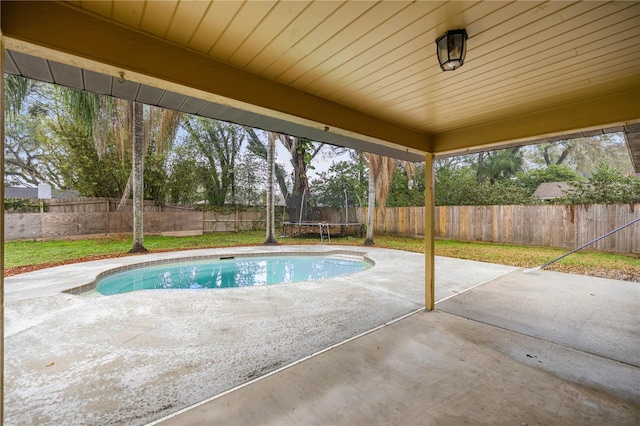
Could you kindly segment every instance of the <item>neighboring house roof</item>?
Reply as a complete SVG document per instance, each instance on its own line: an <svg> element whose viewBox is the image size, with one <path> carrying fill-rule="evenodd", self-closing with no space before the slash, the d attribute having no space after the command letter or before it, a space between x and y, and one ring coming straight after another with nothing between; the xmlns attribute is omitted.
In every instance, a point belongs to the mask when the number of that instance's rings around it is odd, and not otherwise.
<svg viewBox="0 0 640 426"><path fill-rule="evenodd" d="M551 200L566 195L566 192L571 189L571 185L566 182L546 182L539 185L533 195L543 200Z"/></svg>
<svg viewBox="0 0 640 426"><path fill-rule="evenodd" d="M38 199L38 188L11 187L4 187L4 197L7 198L32 199Z"/></svg>
<svg viewBox="0 0 640 426"><path fill-rule="evenodd" d="M78 198L80 193L76 190L66 190L52 189L48 184L41 184L36 188L14 187L4 187L4 198L31 199L39 199L62 198Z"/></svg>

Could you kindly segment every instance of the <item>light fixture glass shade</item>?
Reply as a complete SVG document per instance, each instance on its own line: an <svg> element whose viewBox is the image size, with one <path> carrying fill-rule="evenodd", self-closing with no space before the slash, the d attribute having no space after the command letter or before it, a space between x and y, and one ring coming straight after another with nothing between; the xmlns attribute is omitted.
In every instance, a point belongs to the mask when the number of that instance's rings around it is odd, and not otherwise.
<svg viewBox="0 0 640 426"><path fill-rule="evenodd" d="M443 71L451 71L456 69L463 65L466 54L466 46L467 34L465 29L448 31L436 40L437 48L437 55L440 66Z"/></svg>

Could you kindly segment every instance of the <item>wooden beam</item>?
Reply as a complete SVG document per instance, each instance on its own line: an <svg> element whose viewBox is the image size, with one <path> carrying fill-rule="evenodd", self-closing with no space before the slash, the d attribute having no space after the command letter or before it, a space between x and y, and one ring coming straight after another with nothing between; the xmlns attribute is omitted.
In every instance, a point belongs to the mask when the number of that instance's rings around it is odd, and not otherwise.
<svg viewBox="0 0 640 426"><path fill-rule="evenodd" d="M627 86L614 92L609 92L602 95L516 116L506 114L504 119L483 123L478 125L432 135L433 152L440 155L447 154L461 154L480 147L492 148L507 144L514 145L536 139L574 133L581 131L611 127L640 119L640 78L636 77L628 82Z"/></svg>
<svg viewBox="0 0 640 426"><path fill-rule="evenodd" d="M415 151L420 154L430 150L430 136L377 118L250 73L189 49L122 26L60 2L2 2L2 25L7 48L51 60L114 76L123 71L127 79L276 118L381 144Z"/></svg>
<svg viewBox="0 0 640 426"><path fill-rule="evenodd" d="M434 246L435 232L434 230L435 224L434 175L433 163L434 159L434 154L428 152L425 156L425 233L424 237L425 243L425 310L430 311L435 310L435 244Z"/></svg>

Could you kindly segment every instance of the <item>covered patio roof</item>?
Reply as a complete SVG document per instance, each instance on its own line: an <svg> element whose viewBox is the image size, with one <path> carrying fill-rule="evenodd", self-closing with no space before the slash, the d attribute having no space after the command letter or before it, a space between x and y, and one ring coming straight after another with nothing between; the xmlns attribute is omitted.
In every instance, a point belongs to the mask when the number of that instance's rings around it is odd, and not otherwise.
<svg viewBox="0 0 640 426"><path fill-rule="evenodd" d="M638 128L640 114L640 1L497 1L493 2L459 1L176 1L42 1L0 1L2 64L5 72L201 115L413 161L425 159L425 309L434 310L434 272L433 156L446 156L492 148L624 130L636 170L640 172ZM436 59L435 39L448 30L464 28L469 36L465 65L452 72L441 72ZM0 206L0 236L5 225ZM0 290L4 291L4 280L0 274Z"/></svg>
<svg viewBox="0 0 640 426"><path fill-rule="evenodd" d="M108 1L23 2L3 1L1 13L6 72L188 112L414 161L424 159L424 154L449 155L500 146L515 145L627 129L640 121L640 5L636 2L347 2ZM454 72L441 72L435 54L435 39L445 31L464 27L469 35L466 63ZM628 137L631 154L640 150L637 140Z"/></svg>

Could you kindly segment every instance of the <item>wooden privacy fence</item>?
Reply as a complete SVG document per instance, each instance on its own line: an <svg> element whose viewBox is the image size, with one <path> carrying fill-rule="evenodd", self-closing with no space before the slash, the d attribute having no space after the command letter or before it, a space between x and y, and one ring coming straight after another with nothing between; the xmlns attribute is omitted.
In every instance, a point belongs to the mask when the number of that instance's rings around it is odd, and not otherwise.
<svg viewBox="0 0 640 426"><path fill-rule="evenodd" d="M76 237L92 235L125 234L132 234L132 206L130 200L118 211L118 199L47 200L44 213L5 213L5 240L50 239ZM223 208L212 211L198 211L191 207L172 205L159 205L145 200L144 213L144 232L148 235L195 235L214 232L235 232L249 230L266 230L266 212L264 207L241 207ZM275 221L277 228L282 224L285 213L281 207L276 209Z"/></svg>
<svg viewBox="0 0 640 426"><path fill-rule="evenodd" d="M78 198L76 199L56 199L42 200L46 212L55 213L76 213L89 212L93 213L100 212L127 212L131 213L133 210L133 201L129 199L124 200L123 205L119 207L121 199L109 198ZM144 212L176 212L195 211L195 207L172 204L159 204L152 201L144 200Z"/></svg>
<svg viewBox="0 0 640 426"><path fill-rule="evenodd" d="M566 248L572 249L584 244L640 216L640 203L609 205L557 205L445 206L435 207L435 234L437 238ZM5 213L5 240L36 239L50 239L90 235L132 233L132 209L129 201L120 211L116 211L119 199L79 199L75 200L48 200L45 213ZM234 207L202 212L189 207L173 205L160 205L145 201L144 229L146 234L185 235L215 232L235 232L247 230L264 230L266 226L264 207ZM397 208L375 208L375 232L418 237L424 236L424 207L401 207ZM640 221L588 247L592 249L615 252L640 253ZM357 222L367 223L367 208L334 209L330 208L316 208L317 221L334 223ZM285 209L280 206L275 209L276 231L289 219Z"/></svg>
<svg viewBox="0 0 640 426"><path fill-rule="evenodd" d="M204 212L203 219L203 233L224 232L234 232L254 230L266 230L266 207L228 207ZM281 225L286 215L282 206L276 206L274 219L276 230Z"/></svg>
<svg viewBox="0 0 640 426"><path fill-rule="evenodd" d="M43 200L43 213L5 213L5 240L38 239L49 239L98 235L132 233L132 200L126 200L118 211L119 199L107 198L79 198L75 199L57 199ZM202 233L202 212L190 207L167 204L160 205L151 201L144 201L144 232L148 234L181 235Z"/></svg>
<svg viewBox="0 0 640 426"><path fill-rule="evenodd" d="M572 249L587 243L618 227L625 225L640 216L640 203L630 204L600 205L534 205L470 206L439 206L435 208L435 238L475 241L568 248ZM424 207L402 207L398 208L376 208L375 217L375 231L391 234L422 237L424 233ZM640 253L640 221L588 247L590 249L615 252ZM363 208L358 217L366 217L367 209Z"/></svg>
<svg viewBox="0 0 640 426"><path fill-rule="evenodd" d="M5 240L42 239L51 239L75 237L94 235L121 234L132 234L132 212L62 213L52 213L21 213L5 214ZM191 235L202 234L203 215L201 211L187 211L183 212L144 212L144 232L148 235Z"/></svg>
<svg viewBox="0 0 640 426"><path fill-rule="evenodd" d="M266 211L264 206L248 207L240 207L222 208L204 212L204 221L203 230L205 233L216 232L235 232L249 230L266 230ZM311 222L344 223L362 222L363 218L357 208L351 207L348 210L344 209L321 207L316 207L313 212ZM280 229L283 223L292 220L297 221L299 218L290 218L287 209L283 206L275 206L275 224L276 230Z"/></svg>

